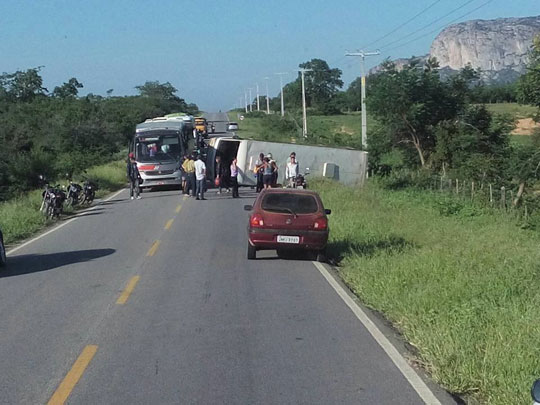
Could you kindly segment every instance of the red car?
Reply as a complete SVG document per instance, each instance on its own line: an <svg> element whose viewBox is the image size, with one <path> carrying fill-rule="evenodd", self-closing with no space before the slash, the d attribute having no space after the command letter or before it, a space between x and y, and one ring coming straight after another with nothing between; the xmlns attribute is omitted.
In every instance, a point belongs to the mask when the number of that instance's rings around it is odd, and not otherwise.
<svg viewBox="0 0 540 405"><path fill-rule="evenodd" d="M255 259L257 250L276 250L280 254L286 251L299 250L309 251L313 253L318 261L324 261L329 231L327 215L332 212L324 208L321 200L317 192L297 189L266 189L261 192L252 206L247 204L244 209L252 212L249 219L247 259Z"/></svg>

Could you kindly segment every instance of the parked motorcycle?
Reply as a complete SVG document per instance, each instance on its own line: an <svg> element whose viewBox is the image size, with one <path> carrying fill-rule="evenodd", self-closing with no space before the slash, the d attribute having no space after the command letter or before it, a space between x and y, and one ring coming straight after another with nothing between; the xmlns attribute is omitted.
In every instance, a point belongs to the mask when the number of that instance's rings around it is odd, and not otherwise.
<svg viewBox="0 0 540 405"><path fill-rule="evenodd" d="M85 181L82 188L82 193L81 204L86 204L90 205L93 201L95 197L95 193L98 189L97 184L89 180L85 180Z"/></svg>
<svg viewBox="0 0 540 405"><path fill-rule="evenodd" d="M6 265L6 260L7 262L6 255L6 251L2 233L0 229L0 267L2 267Z"/></svg>
<svg viewBox="0 0 540 405"><path fill-rule="evenodd" d="M51 188L48 182L45 186L45 189L42 194L43 198L40 210L49 218L59 217L63 212L63 204L66 199L66 195L59 184Z"/></svg>
<svg viewBox="0 0 540 405"><path fill-rule="evenodd" d="M82 197L81 193L83 189L80 185L71 181L70 182L67 191L66 205L72 207L78 205Z"/></svg>

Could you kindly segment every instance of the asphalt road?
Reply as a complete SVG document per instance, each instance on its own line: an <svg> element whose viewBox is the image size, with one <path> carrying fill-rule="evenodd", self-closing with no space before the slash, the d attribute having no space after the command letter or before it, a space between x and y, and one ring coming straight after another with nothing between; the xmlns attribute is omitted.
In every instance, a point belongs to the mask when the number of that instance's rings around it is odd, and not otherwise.
<svg viewBox="0 0 540 405"><path fill-rule="evenodd" d="M222 112L214 113L204 113L203 115L207 120L209 122L214 122L215 126L215 135L224 135L227 131L227 124L229 120L227 113L220 113ZM210 127L209 132L210 134Z"/></svg>
<svg viewBox="0 0 540 405"><path fill-rule="evenodd" d="M381 347L312 263L304 260L279 260L273 252L263 252L255 262L246 260L246 214L242 205L252 202L253 191L241 189L241 199L233 200L229 194L218 195L210 190L207 202L182 198L177 191L144 192L142 200L129 201L126 191L57 230L20 249L8 257L8 267L0 273L0 404L45 404L52 398L74 404L422 404L419 395ZM443 394L441 402L449 401Z"/></svg>

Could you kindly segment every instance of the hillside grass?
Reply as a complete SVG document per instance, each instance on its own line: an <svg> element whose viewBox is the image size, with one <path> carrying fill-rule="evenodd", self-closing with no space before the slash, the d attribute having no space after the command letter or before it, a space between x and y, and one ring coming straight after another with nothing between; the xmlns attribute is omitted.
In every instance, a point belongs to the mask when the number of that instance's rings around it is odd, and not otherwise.
<svg viewBox="0 0 540 405"><path fill-rule="evenodd" d="M307 120L308 130L308 134L315 139L314 143L326 144L331 143L335 146L349 145L354 144L358 147L361 143L361 113L350 113L338 115L312 115L308 113ZM236 133L243 139L270 140L281 142L301 142L301 132L302 122L300 117L294 118L297 125L296 133L290 134L285 134L276 129L267 127L261 118L256 118L243 114L245 118L241 121L237 119L237 111L228 112L230 121L237 121L239 125L239 131ZM380 130L380 124L372 117L368 115L367 123L370 133ZM322 142L317 142L318 138Z"/></svg>
<svg viewBox="0 0 540 405"><path fill-rule="evenodd" d="M30 236L47 226L55 222L46 218L40 211L42 190L35 190L5 202L0 203L0 228L3 232L5 243L10 244L14 243ZM119 161L89 168L85 177L97 182L99 188L96 194L96 198L100 198L125 186L126 182L125 167L125 162ZM71 213L71 210L65 210L65 213Z"/></svg>
<svg viewBox="0 0 540 405"><path fill-rule="evenodd" d="M472 206L454 214L443 208L450 204L449 198L435 193L412 191L387 191L372 181L363 189L354 189L328 181L312 181L312 187L319 191L326 207L331 208L329 254L341 261L340 276L366 305L384 314L417 350L416 359L437 381L451 392L463 395L472 403L507 404L530 403L530 387L534 379L540 377L540 323L537 318L540 299L540 233L519 228L514 219Z"/></svg>
<svg viewBox="0 0 540 405"><path fill-rule="evenodd" d="M532 118L538 111L536 107L529 105L523 105L516 103L495 103L491 104L486 104L486 107L490 112L500 114L507 114L518 119L521 118Z"/></svg>

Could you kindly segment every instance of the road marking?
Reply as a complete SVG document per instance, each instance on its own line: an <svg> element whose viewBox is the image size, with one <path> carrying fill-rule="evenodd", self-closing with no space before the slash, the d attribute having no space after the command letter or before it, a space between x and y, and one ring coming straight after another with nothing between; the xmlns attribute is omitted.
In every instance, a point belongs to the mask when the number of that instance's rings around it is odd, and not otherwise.
<svg viewBox="0 0 540 405"><path fill-rule="evenodd" d="M179 213L182 207L182 205L178 205L175 210L176 213Z"/></svg>
<svg viewBox="0 0 540 405"><path fill-rule="evenodd" d="M323 264L316 262L312 262L315 266L340 297L369 332L375 340L385 352L425 403L431 405L442 405L425 383L388 339L371 320L361 308L348 294L340 284L336 281Z"/></svg>
<svg viewBox="0 0 540 405"><path fill-rule="evenodd" d="M184 201L188 199L188 195L184 195L183 198Z"/></svg>
<svg viewBox="0 0 540 405"><path fill-rule="evenodd" d="M87 345L77 359L68 373L60 384L48 403L48 405L57 405L64 404L75 386L78 382L97 351L98 347L97 345Z"/></svg>
<svg viewBox="0 0 540 405"><path fill-rule="evenodd" d="M153 256L156 252L161 242L162 241L158 240L154 242L148 251L146 256Z"/></svg>
<svg viewBox="0 0 540 405"><path fill-rule="evenodd" d="M132 277L125 289L120 296L117 301L116 304L122 305L126 303L130 295L133 291L140 278L140 276L136 276Z"/></svg>
<svg viewBox="0 0 540 405"><path fill-rule="evenodd" d="M100 203L90 208L82 211L72 218L60 224L46 232L37 236L6 252L7 255L10 255L21 249L26 246L62 228L70 223L74 221L80 216L90 211L94 210L100 206ZM126 189L122 189L102 201L102 202L106 202L114 198Z"/></svg>
<svg viewBox="0 0 540 405"><path fill-rule="evenodd" d="M173 219L170 219L166 224L164 228L165 230L169 230L171 227L174 221L174 217Z"/></svg>

